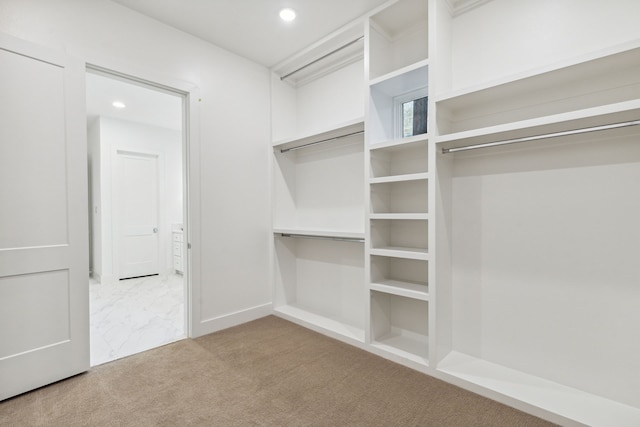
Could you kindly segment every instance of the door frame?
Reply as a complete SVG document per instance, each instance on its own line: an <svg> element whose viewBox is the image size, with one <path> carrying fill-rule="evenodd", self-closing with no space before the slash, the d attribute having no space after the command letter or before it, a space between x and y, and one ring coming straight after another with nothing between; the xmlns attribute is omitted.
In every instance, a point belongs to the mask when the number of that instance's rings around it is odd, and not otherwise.
<svg viewBox="0 0 640 427"><path fill-rule="evenodd" d="M138 69L130 71L122 64L107 66L86 62L85 73L92 73L155 90L178 96L182 99L182 159L183 215L184 255L183 268L185 333L187 337L192 337L198 326L194 322L200 318L200 306L195 302L200 300L200 287L193 285L200 283L200 219L200 210L199 183L198 179L200 166L199 162L193 162L192 158L199 159L196 149L199 145L197 130L199 126L198 105L201 101L198 88L193 84L175 80L148 70L142 71Z"/></svg>

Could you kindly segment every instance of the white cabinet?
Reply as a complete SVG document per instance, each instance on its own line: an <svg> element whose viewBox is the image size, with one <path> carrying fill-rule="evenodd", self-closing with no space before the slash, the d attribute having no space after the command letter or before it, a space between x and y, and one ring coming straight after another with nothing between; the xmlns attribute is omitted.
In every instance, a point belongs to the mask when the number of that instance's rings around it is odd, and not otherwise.
<svg viewBox="0 0 640 427"><path fill-rule="evenodd" d="M184 270L184 255L183 257L184 250L183 231L172 230L172 248L173 270L179 274L183 274Z"/></svg>

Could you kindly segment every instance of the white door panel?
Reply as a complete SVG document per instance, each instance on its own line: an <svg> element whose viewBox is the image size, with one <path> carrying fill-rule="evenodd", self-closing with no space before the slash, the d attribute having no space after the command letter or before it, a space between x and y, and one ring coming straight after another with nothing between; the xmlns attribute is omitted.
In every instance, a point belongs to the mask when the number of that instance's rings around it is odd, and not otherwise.
<svg viewBox="0 0 640 427"><path fill-rule="evenodd" d="M158 201L158 157L154 155L118 152L118 171L117 176L119 190L116 216L120 221L119 252L120 259L119 278L128 278L155 274L159 273Z"/></svg>
<svg viewBox="0 0 640 427"><path fill-rule="evenodd" d="M0 400L13 396L87 370L89 366L87 179L86 164L86 139L84 101L84 64L70 59L61 53L44 49L0 34L0 170Z"/></svg>

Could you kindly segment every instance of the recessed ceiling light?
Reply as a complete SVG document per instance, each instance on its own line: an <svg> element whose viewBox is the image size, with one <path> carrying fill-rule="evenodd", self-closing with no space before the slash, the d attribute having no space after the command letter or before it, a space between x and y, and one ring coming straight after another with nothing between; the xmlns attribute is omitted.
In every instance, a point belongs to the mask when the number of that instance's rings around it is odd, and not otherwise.
<svg viewBox="0 0 640 427"><path fill-rule="evenodd" d="M121 109L125 108L126 106L123 102L119 101L114 101L112 104L112 106L116 108Z"/></svg>
<svg viewBox="0 0 640 427"><path fill-rule="evenodd" d="M293 9L287 8L285 8L280 11L279 15L281 19L287 22L293 21L296 17L296 13Z"/></svg>

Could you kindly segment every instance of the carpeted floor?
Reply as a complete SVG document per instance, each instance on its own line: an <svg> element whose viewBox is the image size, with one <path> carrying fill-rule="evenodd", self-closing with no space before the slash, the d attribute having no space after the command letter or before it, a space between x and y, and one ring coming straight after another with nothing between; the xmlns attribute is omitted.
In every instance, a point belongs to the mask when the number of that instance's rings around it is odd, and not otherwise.
<svg viewBox="0 0 640 427"><path fill-rule="evenodd" d="M185 340L96 367L89 372L0 403L0 426L6 426L366 426L552 426L549 423L321 335L278 318L270 316L253 322L193 340Z"/></svg>

